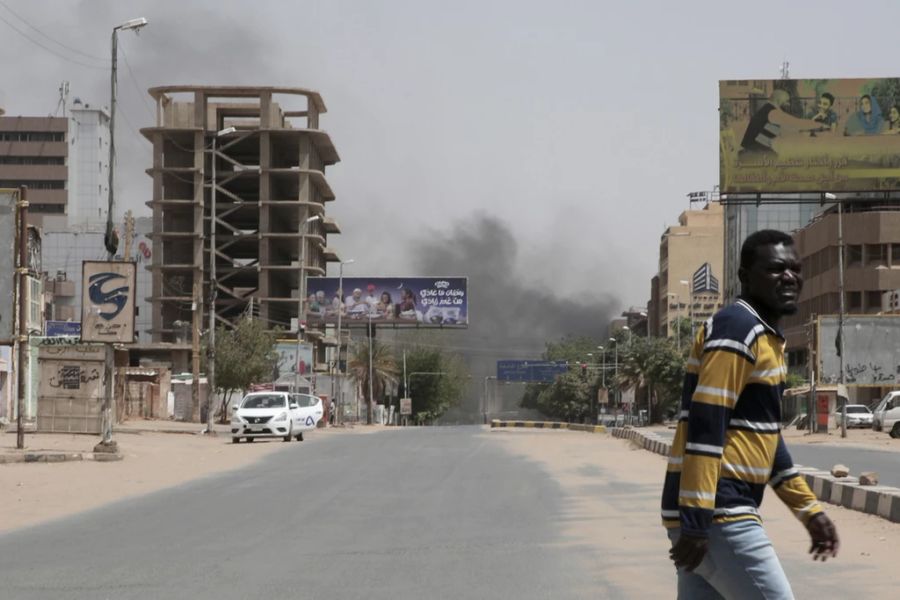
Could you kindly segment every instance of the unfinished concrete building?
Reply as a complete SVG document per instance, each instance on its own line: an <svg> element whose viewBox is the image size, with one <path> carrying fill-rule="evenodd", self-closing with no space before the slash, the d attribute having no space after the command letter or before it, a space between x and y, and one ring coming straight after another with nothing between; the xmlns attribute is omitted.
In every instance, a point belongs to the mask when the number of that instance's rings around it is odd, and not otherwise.
<svg viewBox="0 0 900 600"><path fill-rule="evenodd" d="M340 260L327 246L327 235L341 233L337 223L326 216L326 203L336 198L325 177L325 168L340 161L329 134L319 129L319 116L327 110L318 92L297 88L194 86L169 86L150 89L156 108L156 126L141 131L153 144L153 166L146 171L153 178L153 196L149 204L153 215L152 298L152 335L154 342L184 342L207 328L209 306L213 305L217 324L231 324L242 315L251 313L269 325L296 333L302 306L301 276L325 275L327 262Z"/></svg>

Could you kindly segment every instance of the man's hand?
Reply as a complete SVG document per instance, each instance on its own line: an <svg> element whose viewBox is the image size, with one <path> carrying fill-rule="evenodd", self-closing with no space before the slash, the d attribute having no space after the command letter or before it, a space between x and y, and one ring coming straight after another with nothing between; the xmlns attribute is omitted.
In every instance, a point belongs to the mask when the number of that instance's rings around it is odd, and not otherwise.
<svg viewBox="0 0 900 600"><path fill-rule="evenodd" d="M682 533L677 541L670 551L670 557L678 568L685 568L686 571L691 572L701 563L708 550L708 539L705 538L687 535Z"/></svg>
<svg viewBox="0 0 900 600"><path fill-rule="evenodd" d="M813 555L813 559L825 561L830 556L836 558L840 544L836 529L832 521L823 513L815 514L808 522L806 526L811 538L811 545L809 553Z"/></svg>

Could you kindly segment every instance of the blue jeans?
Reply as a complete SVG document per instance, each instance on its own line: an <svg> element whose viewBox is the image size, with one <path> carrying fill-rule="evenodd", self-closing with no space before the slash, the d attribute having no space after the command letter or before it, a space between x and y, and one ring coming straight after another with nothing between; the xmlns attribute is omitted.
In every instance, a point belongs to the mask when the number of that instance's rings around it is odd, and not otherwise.
<svg viewBox="0 0 900 600"><path fill-rule="evenodd" d="M714 523L709 530L709 549L703 561L692 573L678 568L678 600L719 600L794 599L792 590L773 547L760 523L755 520L749 519L725 523ZM668 529L668 534L673 545L680 535L680 529Z"/></svg>

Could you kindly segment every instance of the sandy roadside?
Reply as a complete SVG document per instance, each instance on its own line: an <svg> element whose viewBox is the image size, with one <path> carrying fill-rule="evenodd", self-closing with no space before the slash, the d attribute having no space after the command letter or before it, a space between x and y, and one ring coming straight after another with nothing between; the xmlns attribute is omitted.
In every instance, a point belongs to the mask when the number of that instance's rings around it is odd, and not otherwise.
<svg viewBox="0 0 900 600"><path fill-rule="evenodd" d="M72 514L132 496L144 494L199 478L249 465L274 452L286 449L299 442L284 443L280 440L258 440L253 443L231 444L230 436L222 435L213 438L197 435L142 432L118 434L117 441L124 457L123 461L102 463L91 461L55 463L26 463L0 464L0 533ZM30 451L47 450L74 452L90 452L97 441L95 436L59 434L28 434L25 447ZM311 432L301 444L311 444L332 435L367 432L364 427L351 430L330 429ZM0 442L4 451L15 445L15 435L5 434Z"/></svg>
<svg viewBox="0 0 900 600"><path fill-rule="evenodd" d="M609 581L624 592L624 597L643 598L674 597L675 573L667 558L668 544L658 517L659 495L665 464L663 457L641 450L629 442L607 436L558 431L495 430L485 434L514 454L535 462L558 481L568 500L566 509L558 524L567 543L576 545L598 582ZM900 544L900 526L879 518L829 505L825 509L838 526L843 548L836 562L814 563L808 558L808 534L773 494L767 493L763 508L766 528L785 566L798 598L814 597L813 590L827 592L817 597L845 597L843 592L882 597L896 590L896 549Z"/></svg>

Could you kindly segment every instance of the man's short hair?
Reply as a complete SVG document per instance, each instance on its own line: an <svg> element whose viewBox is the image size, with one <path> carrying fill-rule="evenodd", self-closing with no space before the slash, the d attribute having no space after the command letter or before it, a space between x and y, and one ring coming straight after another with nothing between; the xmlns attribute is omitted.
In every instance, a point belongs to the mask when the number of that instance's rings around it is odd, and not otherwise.
<svg viewBox="0 0 900 600"><path fill-rule="evenodd" d="M792 237L788 234L782 231L769 229L765 229L753 233L746 238L741 247L740 262L741 269L747 269L751 268L756 258L756 249L762 246L782 244L786 246L793 246L794 242Z"/></svg>
<svg viewBox="0 0 900 600"><path fill-rule="evenodd" d="M830 106L834 106L835 99L833 95L827 92L826 92L822 94L821 93L821 97L829 100Z"/></svg>

